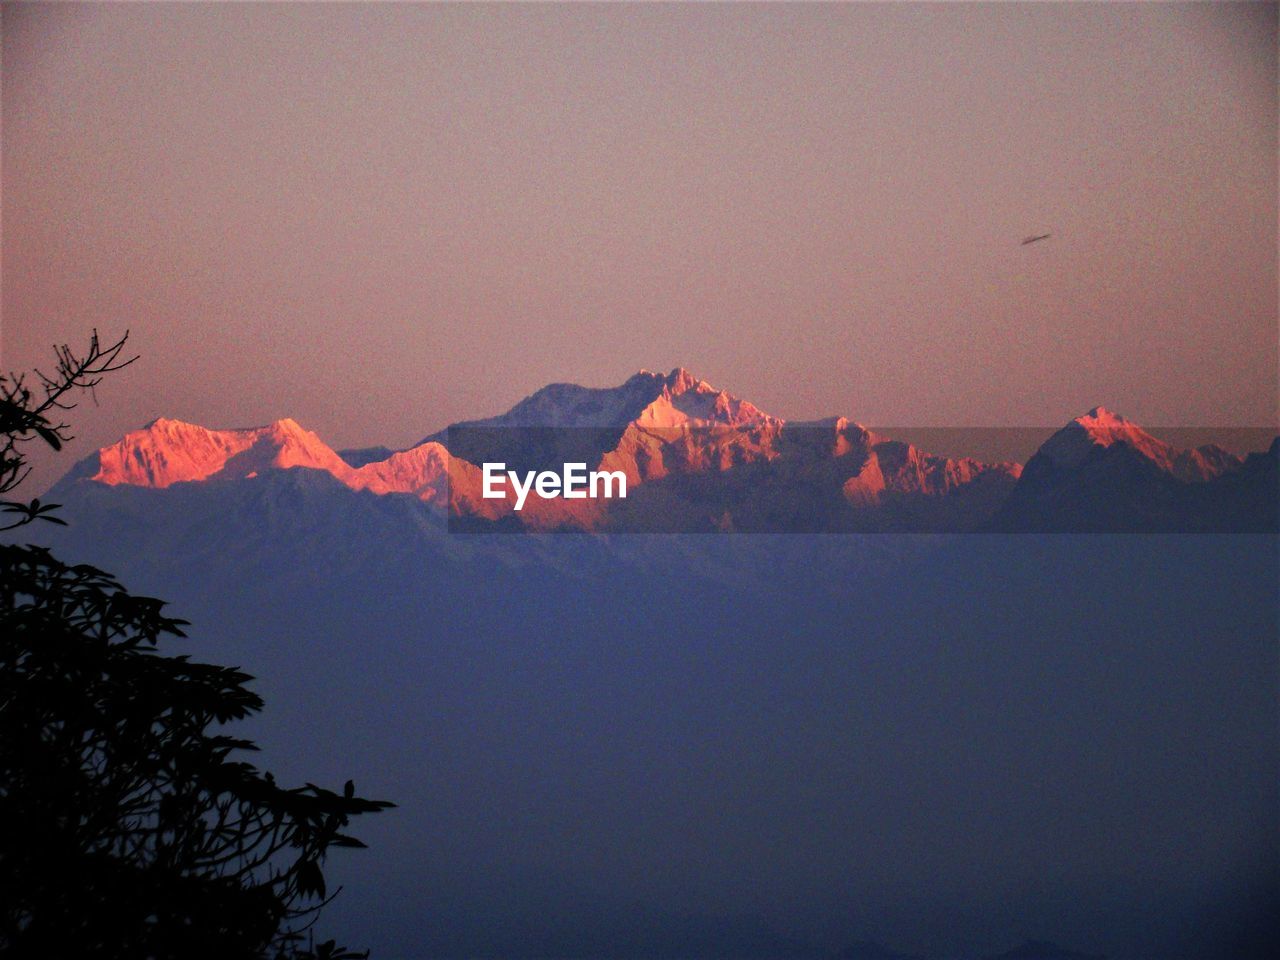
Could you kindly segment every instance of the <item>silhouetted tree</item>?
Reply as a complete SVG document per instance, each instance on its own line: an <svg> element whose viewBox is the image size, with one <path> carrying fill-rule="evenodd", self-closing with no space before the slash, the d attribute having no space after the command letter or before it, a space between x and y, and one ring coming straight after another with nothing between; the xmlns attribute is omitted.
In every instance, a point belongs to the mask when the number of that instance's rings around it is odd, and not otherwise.
<svg viewBox="0 0 1280 960"><path fill-rule="evenodd" d="M181 637L185 622L165 616L161 600L129 594L112 576L88 566L65 564L41 547L0 544L0 954L44 958L346 958L365 956L310 937L308 927L328 896L321 866L330 848L364 846L343 832L352 816L393 806L356 796L350 780L339 793L310 784L289 790L237 756L256 749L252 742L219 732L218 726L256 713L263 702L245 686L253 678L237 670L161 653L165 637ZM95 333L84 356L59 347L57 371L49 377L36 372L40 398L17 376L0 379L0 494L13 490L28 473L22 445L35 439L57 449L70 438L66 424L54 420L78 391L92 390L102 376L133 361L122 357L126 337L104 349ZM52 504L0 501L0 508L17 518L3 530L52 517Z"/></svg>

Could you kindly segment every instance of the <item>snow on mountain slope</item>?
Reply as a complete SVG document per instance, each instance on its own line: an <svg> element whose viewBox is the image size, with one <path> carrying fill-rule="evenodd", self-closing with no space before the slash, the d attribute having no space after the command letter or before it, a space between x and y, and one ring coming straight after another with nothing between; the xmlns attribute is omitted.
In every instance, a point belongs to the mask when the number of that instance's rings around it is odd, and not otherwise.
<svg viewBox="0 0 1280 960"><path fill-rule="evenodd" d="M482 497L482 473L479 467L459 457L453 457L442 444L428 441L408 450L395 453L383 460L369 463L353 471L345 483L353 489L369 491L376 494L410 494L424 502L460 515L477 516L493 521L511 511L512 496L499 500L487 500Z"/></svg>
<svg viewBox="0 0 1280 960"><path fill-rule="evenodd" d="M1211 445L1192 450L1181 450L1152 436L1133 422L1102 407L1095 407L1060 430L1042 445L1036 456L1049 461L1059 468L1078 468L1101 451L1118 445L1133 451L1163 471L1187 482L1205 481L1240 466L1244 460L1219 447Z"/></svg>
<svg viewBox="0 0 1280 960"><path fill-rule="evenodd" d="M343 480L352 469L318 437L287 418L263 427L232 430L212 430L182 421L160 418L96 453L96 470L89 478L108 485L127 484L163 488L179 482L199 481L223 474L240 478L262 470L301 467L324 470Z"/></svg>
<svg viewBox="0 0 1280 960"><path fill-rule="evenodd" d="M842 425L838 421L836 447L845 451L843 457L859 451L864 460L858 472L844 483L844 494L851 502L869 504L878 502L887 494L917 494L929 496L946 495L985 476L997 477L1003 482L1011 483L1021 475L1021 465L1011 462L987 463L968 457L956 459L930 454L910 444L883 437L857 424Z"/></svg>
<svg viewBox="0 0 1280 960"><path fill-rule="evenodd" d="M440 443L426 442L408 450L394 453L382 460L368 463L352 471L349 485L355 489L364 489L378 494L395 493L411 493L428 502L434 501L443 495L448 479L451 458L448 452Z"/></svg>
<svg viewBox="0 0 1280 960"><path fill-rule="evenodd" d="M436 435L455 454L475 463L502 462L512 468L556 468L566 462L583 462L590 469L622 472L630 488L673 474L720 473L738 465L776 456L772 446L783 426L783 420L769 416L750 403L714 387L681 367L663 375L641 370L616 389L592 389L560 384L544 388L500 416L457 424ZM531 494L519 520L530 529L599 529L609 526L607 505L594 501L569 501L559 498L543 499ZM475 487L471 488L471 501L479 500ZM510 507L499 505L499 513L510 513ZM486 513L494 512L489 500Z"/></svg>
<svg viewBox="0 0 1280 960"><path fill-rule="evenodd" d="M1265 459L1258 459L1247 472L1245 460L1213 445L1185 451L1154 437L1123 417L1098 406L1065 426L1046 441L1026 465L1018 482L993 519L994 529L1070 532L1154 532L1208 530L1266 530L1274 528L1274 509L1265 509L1265 497L1256 493L1266 486Z"/></svg>
<svg viewBox="0 0 1280 960"><path fill-rule="evenodd" d="M694 503L685 502L690 491L670 486L641 504L657 516L642 518L647 530L678 517L678 523L701 530L713 515L732 524L735 509L757 526L773 500L817 498L825 505L803 507L803 513L827 516L832 512L876 508L888 495L926 497L949 494L994 469L1002 478L1017 476L1007 468L930 456L910 446L883 439L844 419L792 426L679 367L664 375L641 370L616 388L598 389L558 383L541 389L502 415L455 425L414 447L376 459L356 457L357 467L290 419L247 430L214 430L161 418L104 449L66 479L161 488L184 482L252 478L266 471L299 467L324 472L348 488L380 495L405 493L456 516L492 521L513 514L513 493L500 500L483 498L480 463L501 461L522 469L586 461L588 468L623 472L631 488L676 478L702 478ZM518 519L526 529L609 529L610 504L539 497L534 493ZM766 474L741 469L778 461Z"/></svg>
<svg viewBox="0 0 1280 960"><path fill-rule="evenodd" d="M519 427L574 428L622 426L638 417L662 392L664 377L641 370L619 386L611 388L591 388L568 383L554 383L541 388L502 414L479 419L457 422L425 439L444 443L450 430L471 427Z"/></svg>
<svg viewBox="0 0 1280 960"><path fill-rule="evenodd" d="M1141 516L1139 527L1161 529L1165 516L1212 508L1187 505L1171 488L1204 485L1242 468L1242 459L1216 446L1182 451L1100 406L1056 432L1026 465L937 456L842 418L789 424L677 367L666 375L641 371L616 388L586 388L564 383L546 386L501 415L457 424L410 449L378 456L375 447L343 457L291 419L252 429L216 430L159 418L77 465L60 486L82 481L163 489L176 484L251 479L267 472L297 468L322 472L349 489L377 495L407 494L448 515L488 522L511 517L523 529L633 530L959 530L980 528L1000 512L1004 527L1054 528L1062 516L1093 517L1085 526L1125 526L1128 516ZM629 490L627 503L530 496L516 516L512 484L501 499L484 498L481 463L502 462L515 471L559 469L567 462L624 474Z"/></svg>
<svg viewBox="0 0 1280 960"><path fill-rule="evenodd" d="M783 420L769 416L749 402L738 398L697 378L684 368L676 368L664 378L660 378L661 390L653 400L633 421L639 426L664 428L680 426L692 422L714 423L737 427L749 424L781 424ZM642 371L636 377L654 377L659 376Z"/></svg>
<svg viewBox="0 0 1280 960"><path fill-rule="evenodd" d="M458 422L428 437L424 441L447 443L448 432L460 428L501 428L532 427L556 429L567 428L623 428L634 421L650 426L669 426L691 420L704 420L734 424L768 417L752 404L711 386L679 366L666 375L641 369L618 387L591 388L568 383L550 384L536 391L504 413L485 418Z"/></svg>
<svg viewBox="0 0 1280 960"><path fill-rule="evenodd" d="M457 497L469 512L497 516L499 504L471 503L464 492L480 489L480 470L473 465L453 456L439 443L427 443L354 468L314 434L287 418L263 427L231 430L213 430L176 420L160 418L99 451L75 469L69 479L87 479L110 486L127 485L162 489L178 483L253 478L264 472L299 467L324 472L352 490L367 490L376 494L403 493L441 507L447 503L451 486L457 487Z"/></svg>

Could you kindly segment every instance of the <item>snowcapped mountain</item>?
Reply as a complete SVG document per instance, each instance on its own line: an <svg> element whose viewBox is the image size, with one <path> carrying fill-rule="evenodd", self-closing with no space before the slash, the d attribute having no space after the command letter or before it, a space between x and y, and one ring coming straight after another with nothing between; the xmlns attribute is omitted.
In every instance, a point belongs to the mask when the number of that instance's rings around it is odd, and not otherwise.
<svg viewBox="0 0 1280 960"><path fill-rule="evenodd" d="M1016 530L1103 529L1166 487L1178 512L1137 514L1152 524L1196 518L1195 530L1265 516L1268 470L1273 515L1280 444L1203 483L1178 479L1177 455L1123 425L1072 423L1023 469L929 452L842 418L788 423L678 373L637 376L611 391L551 387L515 409L536 426L500 421L435 435L407 450L339 454L293 422L226 432L159 420L92 455L48 494L70 525L28 524L8 537L45 543L68 562L96 564L194 624L180 651L245 668L270 702L266 744L309 775L326 767L369 784L388 777L404 810L364 883L363 913L435 937L439 915L463 916L455 933L410 944L402 954L475 956L497 917L517 944L546 930L542 913L528 914L525 877L540 885L584 846L608 852L600 868L568 877L575 889L607 888L620 868L681 888L713 849L737 850L744 835L761 838L754 860L734 856L700 880L708 891L787 865L814 882L802 895L833 916L846 907L849 863L898 864L903 851L967 842L954 889L971 890L973 861L1034 883L1044 831L1082 836L1102 821L1150 838L1150 861L1134 861L1133 844L1102 843L1098 870L1133 877L1133 902L1147 902L1151 880L1173 862L1193 865L1169 882L1181 888L1223 849L1223 835L1252 858L1257 826L1271 810L1272 716L1275 556L1273 537L862 536L857 531L987 530L1000 517ZM482 531L518 523L502 504L465 502L477 465L451 445L471 432L514 446L588 441L640 481L589 530L854 531L848 536L453 536L444 518L456 511ZM513 891L509 902L467 889L450 902L432 872L421 873L424 849L442 877L485 873ZM1207 809L1232 809L1244 799L1238 833L1184 831ZM1121 505L1092 527L1053 507L1087 508L1094 483ZM605 926L599 940L559 945L555 955L606 956L613 943ZM511 843L513 826L561 824L529 845ZM904 790L939 782L935 806L903 803ZM956 800L990 796L990 806L951 820ZM690 833L683 809L706 810L704 833ZM1117 794L1134 802L1133 822L1114 821ZM989 811L1035 814L1010 840L1010 819ZM763 894L784 901L796 893L790 876ZM1222 884L1235 883L1243 868L1221 860ZM498 942L487 955L517 955Z"/></svg>
<svg viewBox="0 0 1280 960"><path fill-rule="evenodd" d="M587 388L571 384L554 384L544 387L503 414L485 419L456 423L426 439L444 444L453 454L477 464L487 462L519 463L530 469L554 468L566 462L582 462L593 468L624 471L631 485L665 474L663 451L670 444L682 446L701 467L765 454L761 451L729 452L745 443L759 448L759 434L777 434L784 421L766 414L750 403L714 387L681 367L665 375L641 370L616 388ZM701 451L693 455L690 445Z"/></svg>
<svg viewBox="0 0 1280 960"><path fill-rule="evenodd" d="M425 439L443 442L451 430L480 427L597 428L623 428L634 422L647 426L665 427L696 420L738 425L749 422L775 420L750 403L712 386L683 368L677 368L665 375L642 369L619 386L612 388L589 388L567 383L550 384L521 401L505 413L488 418L457 423Z"/></svg>
<svg viewBox="0 0 1280 960"><path fill-rule="evenodd" d="M101 449L77 467L76 474L107 485L125 484L163 488L179 482L202 481L214 476L245 477L262 470L301 467L323 470L338 475L350 470L344 462L313 433L305 430L291 419L280 420L267 426L249 429L213 430L181 421L160 418L129 434L115 444Z"/></svg>
<svg viewBox="0 0 1280 960"><path fill-rule="evenodd" d="M1268 717L1274 697L1267 656L1275 630L1273 537L862 536L859 531L1126 529L1151 490L1172 489L1173 513L1137 513L1156 529L1257 529L1274 511L1279 443L1209 481L1186 482L1176 475L1179 456L1130 425L1072 422L1027 467L936 455L843 418L787 423L681 373L637 376L610 392L552 387L517 409L522 420L539 404L552 428L499 421L450 429L406 450L340 454L290 420L251 430L218 430L159 420L89 457L49 493L69 525L29 524L8 537L45 543L68 562L96 564L193 622L191 651L252 672L272 705L276 753L311 771L329 761L361 783L393 777L405 832L385 841L362 910L416 931L441 900L430 874L416 880L426 849L451 877L510 863L511 905L465 891L454 906L462 932L408 948L421 956L483 955L473 946L501 917L516 944L545 930L542 915L528 916L523 878L542 880L584 843L600 851L626 836L625 869L678 881L689 869L690 834L672 809L708 810L706 848L731 849L749 832L763 838L753 875L767 878L780 845L805 876L826 856L808 898L835 887L824 910L838 914L848 899L840 879L852 862L898 863L904 844L940 846L990 827L971 847L987 864L1009 844L1007 817L945 819L957 796L973 798L1004 782L992 809L1044 812L1023 835L1037 845L1045 830L1081 835L1113 813L1115 792L1138 799L1134 836L1157 808L1178 813L1154 834L1150 876L1167 866L1167 836L1188 837L1179 861L1195 865L1217 856L1222 838L1180 829L1208 810L1250 799L1237 844L1254 850L1254 825L1268 812L1271 725L1227 718ZM505 502L469 500L479 467L455 448L473 432L476 442L545 450L584 442L638 480L627 498L591 515L554 515L557 501L537 502L517 519ZM478 531L579 525L590 530L850 532L845 536L453 536L445 517L461 517ZM1107 843L1108 870L1135 872L1135 899L1149 896L1148 874L1133 868L1129 845ZM513 846L509 824L563 823L564 834ZM936 809L902 802L904 785L943 782ZM598 941L570 942L555 955L608 955L608 927ZM744 865L735 855L706 888L733 885ZM580 876L574 884L607 887L614 862ZM1121 506L1097 515L1087 495L1096 485ZM1017 843L1003 869L1036 872ZM598 826L584 838L580 811L598 806ZM415 877L413 895L387 900L405 876ZM1146 739L1115 746L1114 730L1135 730ZM876 809L849 833L849 809ZM1201 744L1201 754L1165 750L1169 742ZM476 809L498 828L475 831ZM966 866L955 888L969 890L974 876ZM718 955L745 956L737 939ZM790 879L768 895L790 897ZM724 787L747 770L741 791Z"/></svg>
<svg viewBox="0 0 1280 960"><path fill-rule="evenodd" d="M498 416L454 424L402 452L370 448L341 455L291 419L252 429L216 430L168 419L158 419L80 462L55 489L64 500L81 484L167 489L175 485L244 482L269 471L304 469L325 474L350 491L413 497L472 530L501 520L506 529L615 531L957 531L983 529L1198 529L1223 513L1216 504L1220 488L1234 498L1232 527L1253 525L1243 504L1263 500L1251 488L1266 481L1266 458L1253 465L1219 447L1180 450L1099 406L1052 435L1025 466L934 455L840 417L814 422L786 422L678 367L665 375L641 370L614 389L550 384ZM569 461L625 475L630 493L626 501L573 500L531 493L520 512L510 485L503 499L485 499L481 464L488 462L523 471L558 468ZM1235 485L1218 487L1219 480L1237 474Z"/></svg>
<svg viewBox="0 0 1280 960"><path fill-rule="evenodd" d="M1096 407L1052 435L1025 465L1019 482L993 519L993 528L1003 530L1031 529L1070 532L1147 532L1217 530L1275 530L1276 521L1275 445L1270 453L1241 458L1215 445L1183 450L1154 437L1134 423L1102 407Z"/></svg>
<svg viewBox="0 0 1280 960"><path fill-rule="evenodd" d="M1046 442L1036 454L1060 468L1078 468L1102 452L1114 447L1146 460L1162 471L1186 482L1198 482L1208 480L1242 466L1243 459L1216 445L1208 445L1195 449L1181 450L1152 436L1131 421L1102 407L1095 407L1086 414L1075 419Z"/></svg>

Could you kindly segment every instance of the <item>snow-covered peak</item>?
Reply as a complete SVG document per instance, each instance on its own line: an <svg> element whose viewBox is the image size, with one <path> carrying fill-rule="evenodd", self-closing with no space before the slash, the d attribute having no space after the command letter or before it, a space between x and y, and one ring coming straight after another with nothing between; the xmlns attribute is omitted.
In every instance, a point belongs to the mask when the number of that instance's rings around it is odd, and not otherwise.
<svg viewBox="0 0 1280 960"><path fill-rule="evenodd" d="M696 377L689 371L682 367L676 367L665 378L666 389L673 395L678 395L691 390L705 392L714 390L710 385Z"/></svg>
<svg viewBox="0 0 1280 960"><path fill-rule="evenodd" d="M325 443L291 419L281 419L266 426L246 429L216 430L170 418L157 418L141 429L129 433L118 442L97 451L97 469L90 479L110 485L124 484L163 488L179 482L198 481L229 471L238 476L248 476L260 470L301 466L322 469L338 475L349 469Z"/></svg>
<svg viewBox="0 0 1280 960"><path fill-rule="evenodd" d="M773 420L753 405L716 388L681 366L667 374L655 373L643 368L617 387L595 388L568 383L550 383L518 403L505 413L482 419L458 423L424 439L447 444L450 429L480 427L613 428L622 429L634 422L652 426L673 426L693 420L738 424L756 420Z"/></svg>
<svg viewBox="0 0 1280 960"><path fill-rule="evenodd" d="M91 479L108 485L125 484L165 488L176 482L202 480L222 469L228 459L246 449L253 442L249 431L215 431L193 424L167 418L157 418L139 430L128 433L119 441L97 452L97 470Z"/></svg>
<svg viewBox="0 0 1280 960"><path fill-rule="evenodd" d="M424 500L433 501L439 499L447 487L451 459L448 451L439 443L427 442L407 450L394 453L384 460L371 462L352 472L349 483L354 489L366 489L378 494L393 493L411 493Z"/></svg>
<svg viewBox="0 0 1280 960"><path fill-rule="evenodd" d="M694 422L741 426L753 424L782 426L782 420L768 415L752 404L716 387L697 377L683 367L677 367L661 379L662 391L634 420L639 426L656 428L675 427Z"/></svg>
<svg viewBox="0 0 1280 960"><path fill-rule="evenodd" d="M1073 468L1080 465L1100 448L1109 448L1117 444L1123 444L1158 464L1162 469L1171 470L1176 450L1142 430L1138 425L1099 405L1085 414L1073 420L1044 443L1037 454L1061 467Z"/></svg>
<svg viewBox="0 0 1280 960"><path fill-rule="evenodd" d="M1107 425L1123 425L1132 423L1128 419L1100 405L1093 408L1077 420L1081 422L1092 421Z"/></svg>
<svg viewBox="0 0 1280 960"><path fill-rule="evenodd" d="M1101 406L1096 406L1083 416L1076 418L1073 422L1079 425L1096 442L1106 445L1123 441L1127 442L1149 436L1136 424L1122 416Z"/></svg>
<svg viewBox="0 0 1280 960"><path fill-rule="evenodd" d="M1061 467L1076 468L1100 450L1120 445L1132 451L1184 482L1202 482L1237 468L1242 462L1240 458L1218 447L1211 445L1194 450L1182 450L1149 434L1135 423L1104 407L1098 405L1056 433L1040 449L1036 457L1046 459Z"/></svg>
<svg viewBox="0 0 1280 960"><path fill-rule="evenodd" d="M479 427L510 428L520 427L575 428L621 427L630 422L662 392L665 380L663 376L643 371L634 375L618 387L592 388L569 383L553 383L539 389L502 414L453 424L444 430L425 438L426 441L446 442L451 429Z"/></svg>

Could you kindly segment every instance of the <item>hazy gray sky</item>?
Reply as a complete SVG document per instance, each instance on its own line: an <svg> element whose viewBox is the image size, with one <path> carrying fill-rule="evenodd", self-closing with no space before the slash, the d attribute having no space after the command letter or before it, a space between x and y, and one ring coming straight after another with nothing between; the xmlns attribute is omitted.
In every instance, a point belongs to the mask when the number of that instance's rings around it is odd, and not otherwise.
<svg viewBox="0 0 1280 960"><path fill-rule="evenodd" d="M903 4L877 5L16 5L3 7L3 366L20 369L46 360L51 343L130 328L143 361L105 387L100 410L77 412L77 456L160 414L228 427L292 416L336 446L411 442L452 420L497 412L550 380L613 385L638 368L685 367L783 417L845 414L864 422L942 425L1058 424L1101 402L1147 424L1263 424L1275 421L1277 364L1277 94L1275 5ZM1050 230L1053 239L1023 248L1021 237Z"/></svg>

